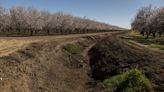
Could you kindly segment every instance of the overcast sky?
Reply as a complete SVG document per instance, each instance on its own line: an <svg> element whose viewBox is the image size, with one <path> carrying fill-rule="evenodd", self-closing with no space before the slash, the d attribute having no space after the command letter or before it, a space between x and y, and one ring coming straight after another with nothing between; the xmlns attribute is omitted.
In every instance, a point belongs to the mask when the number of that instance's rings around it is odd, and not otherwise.
<svg viewBox="0 0 164 92"><path fill-rule="evenodd" d="M147 6L150 4L151 4L154 6L161 7L159 6L164 6L164 0L0 0L0 5L8 9L15 5L17 6L34 7L39 9L40 10L47 10L53 13L54 12L63 11L61 12L69 13L76 16L85 17L99 21L126 28L130 28L130 24L137 11L140 7Z"/></svg>

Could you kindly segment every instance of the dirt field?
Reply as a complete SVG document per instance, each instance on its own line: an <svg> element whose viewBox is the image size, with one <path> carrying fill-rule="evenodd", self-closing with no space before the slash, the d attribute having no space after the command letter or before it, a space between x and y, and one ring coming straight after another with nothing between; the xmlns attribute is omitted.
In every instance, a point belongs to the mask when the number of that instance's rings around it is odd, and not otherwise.
<svg viewBox="0 0 164 92"><path fill-rule="evenodd" d="M64 42L69 42L70 40L74 40L74 39L82 37L87 36L97 35L106 34L106 33L91 33L87 34L81 34L69 35L65 35L59 36L61 35L53 36L41 36L25 37L0 37L0 56L8 55L9 54L18 50L19 49L21 49L28 46L29 44L33 43L37 42L35 43L40 43L48 41L52 41L61 42L59 43ZM113 33L111 32L107 32L107 35L109 33Z"/></svg>
<svg viewBox="0 0 164 92"><path fill-rule="evenodd" d="M105 33L99 33L83 34L69 35L57 36L23 37L0 37L0 42L1 40L0 47L0 92L109 92L108 90L100 88L96 86L93 86L93 80L91 77L90 65L88 64L90 63L89 58L88 52L96 43L100 41L100 40L112 35L117 35L122 33L120 32L109 32ZM80 49L81 53L74 55L71 54L64 50L63 46L68 43L74 43L79 44L81 48ZM163 62L160 62L160 63L162 67Z"/></svg>
<svg viewBox="0 0 164 92"><path fill-rule="evenodd" d="M1 92L84 92L88 92L88 88L86 84L89 80L88 71L90 70L86 66L87 61L88 57L87 58L87 53L90 47L95 44L97 40L99 40L104 37L113 33L118 33L116 32L111 32L107 33L103 33L81 34L72 35L60 36L53 36L47 37L49 36L31 37L1 37L0 40L1 41L0 46L0 56L1 54L0 61L0 88ZM67 43L77 43L81 45L82 47L82 53L79 55L71 57L68 53L64 52L63 54L63 51L62 46ZM84 91L86 86L86 91Z"/></svg>

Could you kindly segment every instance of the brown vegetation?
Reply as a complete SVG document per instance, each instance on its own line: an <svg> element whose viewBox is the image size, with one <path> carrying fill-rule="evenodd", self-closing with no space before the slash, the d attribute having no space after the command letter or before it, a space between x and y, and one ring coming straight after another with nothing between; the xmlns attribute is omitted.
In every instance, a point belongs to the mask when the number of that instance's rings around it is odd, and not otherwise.
<svg viewBox="0 0 164 92"><path fill-rule="evenodd" d="M101 39L106 35L98 33L93 33L95 34L75 35L46 37L25 37L20 39L26 41L31 40L29 41L34 41L34 42L26 44L27 45L23 48L19 46L16 46L16 48L20 48L11 53L9 53L0 57L0 91L3 92L57 92L88 92L92 91L93 88L89 88L87 83L91 80L89 75L90 71L87 54L89 47L96 43L96 41ZM79 44L81 47L80 49L81 53L76 54L72 54L64 49L62 48L69 43ZM16 38L18 43L19 42L19 38L14 37L15 40ZM96 36L96 34L98 34L101 36ZM9 38L7 39L13 39L13 37ZM9 46L8 49L10 48Z"/></svg>

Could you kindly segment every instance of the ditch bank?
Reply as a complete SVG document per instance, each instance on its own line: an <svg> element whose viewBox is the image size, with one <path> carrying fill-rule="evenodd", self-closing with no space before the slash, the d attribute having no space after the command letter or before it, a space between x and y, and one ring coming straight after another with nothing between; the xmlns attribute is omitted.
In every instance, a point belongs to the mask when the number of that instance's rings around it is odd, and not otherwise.
<svg viewBox="0 0 164 92"><path fill-rule="evenodd" d="M158 92L163 92L163 86L162 81L163 75L162 57L164 56L158 54L152 53L146 50L142 50L129 46L124 43L119 39L110 35L102 35L100 36L86 36L79 38L71 40L67 42L50 41L41 43L39 42L32 43L28 46L10 54L9 55L0 57L0 91L3 92L117 92L110 88L105 88L103 82L106 79L123 73L137 67L137 68L141 70L152 83L154 90Z"/></svg>
<svg viewBox="0 0 164 92"><path fill-rule="evenodd" d="M123 90L118 89L120 85L122 87L124 87L129 86L131 90L134 92L153 92L153 90L156 92L162 92L164 91L163 87L164 87L163 79L164 75L164 70L163 66L164 56L163 54L157 53L152 52L147 49L142 49L136 48L127 44L120 39L116 37L108 37L100 41L94 46L89 50L90 63L89 64L91 68L91 78L92 78L96 81L98 81L98 85L100 83L102 83L103 86L103 81L107 79L113 79L108 81L112 82L112 84L110 85L117 84L115 87L116 88L110 88L113 90L108 92L124 92ZM139 69L142 73L139 74L145 76L145 78L137 78L138 75L133 73L135 77L134 79L137 79L138 81L142 81L146 87L141 89L140 91L134 91L133 88L135 89L135 87L138 89L140 89L139 85L142 87L144 87L141 82L141 85L133 82L129 85L128 82L122 86L120 82L120 84L114 83L120 81L118 75L122 74L122 75L128 71L134 70L132 69L137 69L137 72ZM149 89L152 88L152 90L146 90ZM127 81L131 81L129 80L131 79L127 80ZM133 76L130 77L133 78ZM141 80L144 79L144 81ZM152 86L152 87L150 86L151 84ZM121 80L124 81L126 80ZM147 81L149 80L150 82ZM125 88L120 88L123 89ZM145 84L144 82L145 80ZM149 88L148 86L149 84Z"/></svg>

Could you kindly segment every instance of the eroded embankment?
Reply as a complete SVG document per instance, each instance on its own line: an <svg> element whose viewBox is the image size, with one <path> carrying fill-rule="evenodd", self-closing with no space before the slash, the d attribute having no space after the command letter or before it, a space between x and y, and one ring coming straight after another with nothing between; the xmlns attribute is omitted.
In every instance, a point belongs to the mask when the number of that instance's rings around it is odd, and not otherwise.
<svg viewBox="0 0 164 92"><path fill-rule="evenodd" d="M3 92L89 92L89 89L87 85L88 81L90 81L89 72L88 60L87 53L89 48L99 40L104 37L98 36L85 36L83 37L71 40L66 40L69 42L59 41L52 41L38 42L32 43L28 46L24 48L18 50L6 56L1 56L0 59L0 91ZM68 43L72 43L79 44L80 46L80 53L75 55L71 54L63 49L63 46Z"/></svg>
<svg viewBox="0 0 164 92"><path fill-rule="evenodd" d="M66 40L69 42L64 42L64 40L56 41L50 40L52 41L46 41L41 43L39 42L32 43L27 47L21 49L6 56L0 57L0 91L3 92L110 92L110 89L106 89L102 86L101 81L108 77L116 75L135 67L139 67L154 84L154 88L159 92L163 90L163 68L162 55L157 54L149 52L148 50L138 49L127 45L118 39L111 37L107 37L111 35L102 35L100 36L86 36L78 38L71 40ZM68 43L72 43L80 45L80 53L72 54L62 48ZM101 80L98 83L97 80Z"/></svg>
<svg viewBox="0 0 164 92"><path fill-rule="evenodd" d="M164 67L163 69L164 63L163 64L164 59L164 55L163 54L155 53L147 49L141 49L130 46L118 38L114 37L108 37L99 42L89 51L90 61L91 71L91 75L93 79L102 81L106 79L117 75L123 73L128 70L137 68L141 70L149 79L153 84L153 88L155 89L155 92L163 92L164 90L164 85L163 81L164 73ZM115 91L113 92L118 92L116 91Z"/></svg>

